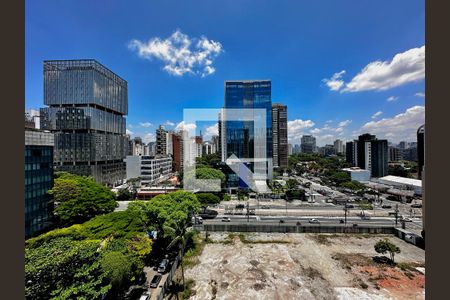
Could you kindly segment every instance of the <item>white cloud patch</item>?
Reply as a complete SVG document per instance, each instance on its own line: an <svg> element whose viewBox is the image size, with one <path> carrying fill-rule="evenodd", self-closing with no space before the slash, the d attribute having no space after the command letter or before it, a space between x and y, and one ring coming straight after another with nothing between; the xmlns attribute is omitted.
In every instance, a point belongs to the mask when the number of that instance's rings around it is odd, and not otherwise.
<svg viewBox="0 0 450 300"><path fill-rule="evenodd" d="M390 141L395 143L403 140L408 141L416 141L416 131L421 125L425 123L425 106L413 106L402 113L398 114L391 118L384 118L378 121L372 121L365 124L357 131L354 132L355 135L368 132L368 133L377 135L378 138L388 138Z"/></svg>
<svg viewBox="0 0 450 300"><path fill-rule="evenodd" d="M175 124L175 123L168 120L164 123L164 125L169 126L174 126Z"/></svg>
<svg viewBox="0 0 450 300"><path fill-rule="evenodd" d="M397 96L391 96L387 98L388 103L389 102L392 102L398 100L399 97Z"/></svg>
<svg viewBox="0 0 450 300"><path fill-rule="evenodd" d="M147 133L144 135L143 142L147 144L150 142L154 142L156 140L156 136L155 133Z"/></svg>
<svg viewBox="0 0 450 300"><path fill-rule="evenodd" d="M135 134L134 133L134 132L128 129L126 129L126 134L131 135Z"/></svg>
<svg viewBox="0 0 450 300"><path fill-rule="evenodd" d="M343 71L333 74L333 75L331 78L327 79L326 78L322 80L332 91L337 91L343 86L344 82L341 78L346 72L345 70L341 70Z"/></svg>
<svg viewBox="0 0 450 300"><path fill-rule="evenodd" d="M379 91L386 90L409 83L425 79L425 46L417 48L413 48L401 53L396 54L390 61L384 61L378 60L370 63L363 68L350 82L346 83L341 78L345 71L337 72L329 79L323 80L331 90L345 92L357 92L374 90Z"/></svg>
<svg viewBox="0 0 450 300"><path fill-rule="evenodd" d="M150 127L151 125L152 127L152 123L148 122L142 122L138 124L141 125L139 126L146 128Z"/></svg>
<svg viewBox="0 0 450 300"><path fill-rule="evenodd" d="M184 130L189 131L195 130L196 129L196 125L193 123L186 123L183 121L179 122L175 128L176 131Z"/></svg>
<svg viewBox="0 0 450 300"><path fill-rule="evenodd" d="M425 98L425 93L419 92L414 94L416 95L414 96L418 97Z"/></svg>
<svg viewBox="0 0 450 300"><path fill-rule="evenodd" d="M218 55L224 51L220 42L208 39L204 36L197 38L191 38L177 29L170 37L163 39L157 37L151 38L147 43L136 39L131 40L128 45L129 49L137 52L138 56L144 59L152 60L154 58L164 62L163 70L174 76L182 76L187 73L204 77L212 74L216 71L213 65L213 61Z"/></svg>
<svg viewBox="0 0 450 300"><path fill-rule="evenodd" d="M206 130L204 134L204 140L208 140L212 138L211 137L219 134L218 129L218 123L215 124L206 128Z"/></svg>
<svg viewBox="0 0 450 300"><path fill-rule="evenodd" d="M338 127L345 127L349 125L352 121L350 120L345 120L340 122L339 121Z"/></svg>
<svg viewBox="0 0 450 300"><path fill-rule="evenodd" d="M294 119L296 120L288 121L288 139L290 143L299 143L300 141L301 136L306 133L306 129L313 127L315 124L312 120L308 120Z"/></svg>
<svg viewBox="0 0 450 300"><path fill-rule="evenodd" d="M378 117L382 114L382 111L378 111L370 117L373 119L374 119Z"/></svg>

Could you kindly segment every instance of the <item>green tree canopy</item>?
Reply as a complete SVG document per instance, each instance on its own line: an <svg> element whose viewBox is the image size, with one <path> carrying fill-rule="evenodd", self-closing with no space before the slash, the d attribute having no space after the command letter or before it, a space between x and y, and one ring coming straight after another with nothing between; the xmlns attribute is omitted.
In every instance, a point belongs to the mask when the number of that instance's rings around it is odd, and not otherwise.
<svg viewBox="0 0 450 300"><path fill-rule="evenodd" d="M55 177L54 186L49 192L53 197L56 205L55 214L59 221L60 225L68 225L76 223L81 223L97 215L107 213L112 211L117 207L117 203L115 199L115 194L106 187L97 183L90 177L80 176L64 172L58 172Z"/></svg>
<svg viewBox="0 0 450 300"><path fill-rule="evenodd" d="M374 246L376 252L382 254L384 254L389 253L392 263L394 263L394 258L396 253L400 253L401 252L400 248L391 242L390 241L390 240L386 238L386 239L379 240Z"/></svg>
<svg viewBox="0 0 450 300"><path fill-rule="evenodd" d="M198 201L199 199L200 204L205 206L209 204L216 204L220 203L221 199L216 195L212 193L198 193L196 194Z"/></svg>

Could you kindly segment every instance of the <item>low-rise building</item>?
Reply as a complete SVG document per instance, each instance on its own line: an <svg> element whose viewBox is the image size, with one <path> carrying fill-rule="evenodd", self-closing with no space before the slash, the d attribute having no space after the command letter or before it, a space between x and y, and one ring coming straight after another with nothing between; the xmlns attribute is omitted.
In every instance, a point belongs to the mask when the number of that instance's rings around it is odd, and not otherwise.
<svg viewBox="0 0 450 300"><path fill-rule="evenodd" d="M125 161L126 163L126 176L127 180L134 178L141 178L141 185L151 185L164 180L168 179L172 174L172 158L169 156L145 156L142 155L138 156L127 156Z"/></svg>
<svg viewBox="0 0 450 300"><path fill-rule="evenodd" d="M389 176L382 177L378 179L378 182L384 184L388 185L400 190L413 190L415 195L422 195L422 181L417 179L408 178L396 176L388 175Z"/></svg>
<svg viewBox="0 0 450 300"><path fill-rule="evenodd" d="M371 175L369 170L361 169L357 167L353 167L349 168L345 168L341 170L348 172L350 175L351 176L351 180L354 180L360 182L366 182L370 181Z"/></svg>

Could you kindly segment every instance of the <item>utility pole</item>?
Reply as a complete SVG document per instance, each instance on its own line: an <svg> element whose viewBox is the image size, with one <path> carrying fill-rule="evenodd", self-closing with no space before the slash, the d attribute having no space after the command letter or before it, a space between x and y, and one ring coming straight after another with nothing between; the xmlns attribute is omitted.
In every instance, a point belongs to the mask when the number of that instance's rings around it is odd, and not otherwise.
<svg viewBox="0 0 450 300"><path fill-rule="evenodd" d="M247 222L249 222L249 203L247 200L246 210L247 208Z"/></svg>
<svg viewBox="0 0 450 300"><path fill-rule="evenodd" d="M399 209L398 208L398 204L396 204L395 213L395 223L396 227L398 223L398 215Z"/></svg>
<svg viewBox="0 0 450 300"><path fill-rule="evenodd" d="M347 204L348 200L346 200L344 208L345 217L344 221L345 227L347 223L347 214L348 208Z"/></svg>

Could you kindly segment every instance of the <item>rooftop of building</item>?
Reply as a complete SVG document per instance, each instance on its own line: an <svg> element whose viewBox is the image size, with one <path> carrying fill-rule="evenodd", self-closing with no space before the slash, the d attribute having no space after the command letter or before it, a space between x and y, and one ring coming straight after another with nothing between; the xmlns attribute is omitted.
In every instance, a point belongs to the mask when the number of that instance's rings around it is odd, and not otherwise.
<svg viewBox="0 0 450 300"><path fill-rule="evenodd" d="M420 187L422 186L422 181L417 179L401 177L397 176L390 175L386 176L379 178L380 181L388 181L397 183L402 184L415 186Z"/></svg>
<svg viewBox="0 0 450 300"><path fill-rule="evenodd" d="M358 168L360 167L351 167L349 168L345 168L341 169L344 171L353 172L370 172L369 170Z"/></svg>

